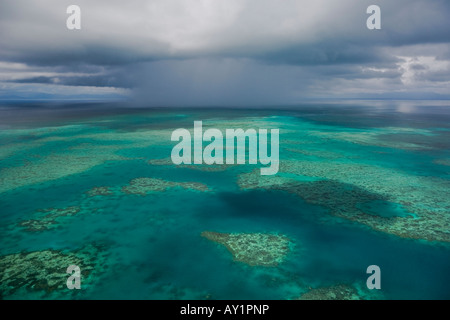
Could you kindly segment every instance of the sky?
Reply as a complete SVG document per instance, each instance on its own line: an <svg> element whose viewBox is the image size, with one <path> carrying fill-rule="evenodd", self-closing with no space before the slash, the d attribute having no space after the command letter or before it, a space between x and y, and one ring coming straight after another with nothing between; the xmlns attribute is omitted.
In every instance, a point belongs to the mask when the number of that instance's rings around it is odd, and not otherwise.
<svg viewBox="0 0 450 320"><path fill-rule="evenodd" d="M450 99L450 0L307 0L150 0L146 1L130 0L0 0L0 99L33 100L45 99L106 100L123 99L144 106L222 105L258 105L295 104L310 99ZM67 6L77 4L81 10L81 30L69 30L66 26ZM381 30L368 30L366 22L370 15L366 11L369 5L378 5L381 10Z"/></svg>

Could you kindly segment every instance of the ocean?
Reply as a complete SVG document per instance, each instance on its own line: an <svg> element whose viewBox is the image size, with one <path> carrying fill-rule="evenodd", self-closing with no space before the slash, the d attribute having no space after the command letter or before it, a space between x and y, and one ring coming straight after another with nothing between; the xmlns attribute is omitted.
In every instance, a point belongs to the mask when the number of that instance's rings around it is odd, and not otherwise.
<svg viewBox="0 0 450 320"><path fill-rule="evenodd" d="M450 103L446 101L312 101L293 106L253 107L128 108L127 103L3 103L0 109L0 299L220 299L450 299L450 153ZM260 174L261 164L223 165L173 165L170 156L176 142L171 141L171 134L177 127L192 130L194 121L202 120L204 128L280 129L278 174L265 176ZM369 289L367 268L373 264L380 267L380 289ZM80 290L68 288L67 283L74 280L66 268L74 264L80 269Z"/></svg>

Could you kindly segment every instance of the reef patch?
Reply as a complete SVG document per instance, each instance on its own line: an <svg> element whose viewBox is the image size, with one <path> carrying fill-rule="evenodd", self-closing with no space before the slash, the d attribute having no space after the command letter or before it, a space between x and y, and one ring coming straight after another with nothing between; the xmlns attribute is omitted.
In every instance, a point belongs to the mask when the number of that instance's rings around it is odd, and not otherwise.
<svg viewBox="0 0 450 320"><path fill-rule="evenodd" d="M110 187L103 186L101 187L95 187L91 189L86 192L88 196L92 197L99 196L108 196L113 194L113 193L110 188Z"/></svg>
<svg viewBox="0 0 450 320"><path fill-rule="evenodd" d="M286 256L291 250L292 241L284 235L259 233L222 233L205 231L200 234L203 237L214 242L224 245L233 256L233 260L242 262L251 266L266 266L273 267L283 262Z"/></svg>
<svg viewBox="0 0 450 320"><path fill-rule="evenodd" d="M44 231L58 227L59 223L58 224L58 219L62 217L77 215L80 211L80 207L76 206L73 206L65 208L53 208L38 210L38 212L48 213L43 216L36 219L22 220L24 221L18 222L20 226L25 228L27 231L34 232Z"/></svg>
<svg viewBox="0 0 450 320"><path fill-rule="evenodd" d="M177 168L184 168L202 171L209 172L222 172L232 167L238 166L234 164L213 164L209 165L205 164L184 164L174 165L171 159L172 158L164 158L162 159L152 159L147 161L148 164L158 166L171 166Z"/></svg>
<svg viewBox="0 0 450 320"><path fill-rule="evenodd" d="M380 167L359 164L314 162L304 161L283 161L280 167L281 175L269 178L261 176L255 171L248 173L241 174L238 179L238 185L243 190L254 189L283 190L297 195L309 203L327 208L330 214L366 225L373 229L405 238L431 241L450 242L450 218L447 213L450 208L450 201L443 195L449 192L450 184L446 180L433 177L424 177L407 175L401 172ZM387 217L361 209L361 204L373 202L379 200L399 205L412 215ZM305 181L304 177L311 178L314 181Z"/></svg>
<svg viewBox="0 0 450 320"><path fill-rule="evenodd" d="M68 266L73 265L80 267L82 280L82 286L87 283L90 283L94 277L89 277L92 273L101 271L104 267L105 261L103 246L90 244L76 251L69 251L49 249L40 251L24 252L17 253L0 256L0 299L12 295L17 291L23 289L29 291L39 291L45 295L58 290L67 290L66 283L69 276L66 272Z"/></svg>
<svg viewBox="0 0 450 320"><path fill-rule="evenodd" d="M368 292L366 293L361 290L359 290L356 286L347 284L338 284L333 286L325 287L312 288L305 293L304 293L294 300L376 300L383 299L383 296L379 293L375 291Z"/></svg>
<svg viewBox="0 0 450 320"><path fill-rule="evenodd" d="M162 179L142 177L143 178L136 178L131 180L130 183L122 188L122 192L129 194L147 195L148 193L155 192L162 192L167 190L171 188L180 187L188 190L192 190L204 192L210 191L209 187L204 184L196 182L177 182L162 180Z"/></svg>

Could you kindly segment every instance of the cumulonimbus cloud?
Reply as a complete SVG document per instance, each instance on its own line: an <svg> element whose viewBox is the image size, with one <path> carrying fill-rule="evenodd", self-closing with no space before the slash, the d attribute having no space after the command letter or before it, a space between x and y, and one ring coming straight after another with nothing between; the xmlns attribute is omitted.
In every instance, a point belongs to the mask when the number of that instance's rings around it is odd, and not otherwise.
<svg viewBox="0 0 450 320"><path fill-rule="evenodd" d="M417 71L411 81L405 82L404 58L418 59L419 65L425 61L436 61L435 65L448 66L449 55L450 3L444 0L429 1L423 0L376 1L382 11L382 30L370 30L366 28L367 8L373 1L287 0L282 2L271 0L238 0L220 1L210 0L96 1L78 0L82 15L81 30L70 31L66 28L67 8L73 1L42 0L38 1L2 1L0 13L0 64L0 81L9 84L0 93L6 90L28 90L25 84L35 84L34 89L48 85L60 86L59 93L64 94L70 86L129 88L136 99L153 104L205 104L294 102L304 97L359 95L369 97L377 97L386 93L397 92L403 96L418 89L425 90L424 96L446 97L444 89L450 81L444 69L426 73ZM6 64L19 64L35 70L31 76L22 70L12 75Z"/></svg>

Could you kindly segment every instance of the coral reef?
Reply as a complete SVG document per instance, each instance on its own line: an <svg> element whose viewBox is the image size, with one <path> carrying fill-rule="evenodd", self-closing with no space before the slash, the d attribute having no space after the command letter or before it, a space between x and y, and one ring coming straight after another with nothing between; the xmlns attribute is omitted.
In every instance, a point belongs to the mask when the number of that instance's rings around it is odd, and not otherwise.
<svg viewBox="0 0 450 320"><path fill-rule="evenodd" d="M252 266L276 266L283 261L285 257L289 252L292 243L290 239L283 235L256 233L238 233L234 234L205 231L200 235L212 241L222 244L230 251L233 256L234 260L242 262Z"/></svg>
<svg viewBox="0 0 450 320"><path fill-rule="evenodd" d="M19 156L16 165L8 167L0 168L0 193L26 186L59 179L68 176L85 172L94 167L103 164L108 161L121 161L131 159L126 157L118 155L117 152L125 149L144 148L154 145L160 145L170 141L171 130L144 130L127 132L119 131L99 131L95 127L79 125L66 126L32 129L17 129L0 132L0 137L5 136L13 141L0 149L0 160L14 157L24 151L29 152L25 157ZM48 154L42 153L32 154L32 150L41 148L58 141L65 141L69 146L57 147ZM25 134L34 137L24 143L20 137ZM13 138L22 142L14 143Z"/></svg>
<svg viewBox="0 0 450 320"><path fill-rule="evenodd" d="M152 159L147 161L148 164L158 166L166 166L173 165L171 158L163 158L159 159Z"/></svg>
<svg viewBox="0 0 450 320"><path fill-rule="evenodd" d="M450 242L450 216L447 214L450 208L450 198L444 196L450 189L449 181L439 178L408 175L399 171L381 167L361 164L328 162L298 161L288 160L280 163L281 176L271 177L260 176L258 171L239 175L238 184L241 189L250 189L257 188L283 190L297 195L310 203L326 207L331 214L364 224L374 229L402 237L435 241ZM367 213L360 205L375 200L380 200L399 204L412 216L400 217L385 217L381 215ZM317 178L317 181L302 181L295 179L296 176ZM282 175L288 173L289 177Z"/></svg>
<svg viewBox="0 0 450 320"><path fill-rule="evenodd" d="M303 294L295 300L376 300L383 299L383 295L375 290L373 290L366 292L357 289L355 285L342 284L338 284L333 286L328 287L324 287L314 288Z"/></svg>
<svg viewBox="0 0 450 320"><path fill-rule="evenodd" d="M42 231L55 228L58 226L58 219L62 217L77 215L80 211L80 207L76 206L64 208L51 208L42 210L38 210L38 212L48 213L37 219L24 220L18 223L20 226L26 228L27 231L36 232Z"/></svg>
<svg viewBox="0 0 450 320"><path fill-rule="evenodd" d="M127 158L119 156L114 153L119 148L101 148L88 147L84 147L67 152L54 153L32 161L26 161L24 165L13 167L7 167L0 170L0 193L26 186L58 179L71 175L77 174L88 170L95 166L100 165L108 161L126 160Z"/></svg>
<svg viewBox="0 0 450 320"><path fill-rule="evenodd" d="M328 140L343 141L355 144L390 148L408 150L427 150L432 148L423 144L416 143L418 137L428 137L433 136L433 133L428 130L396 127L373 128L369 131L362 129L353 129L350 131L337 130L333 127L323 126L324 130L312 130L308 131L309 135L314 136L321 139ZM412 137L407 141L402 141L405 135Z"/></svg>
<svg viewBox="0 0 450 320"><path fill-rule="evenodd" d="M434 161L433 162L437 164L446 166L450 166L450 159L438 159Z"/></svg>
<svg viewBox="0 0 450 320"><path fill-rule="evenodd" d="M98 272L104 267L105 255L103 246L95 244L73 251L65 251L49 249L40 251L24 252L0 256L0 298L8 297L21 289L37 291L47 294L56 290L64 289L67 294L66 282L69 276L66 272L67 268L71 265L75 265L80 268L82 280L82 286L92 281L94 277L90 277L94 272Z"/></svg>
<svg viewBox="0 0 450 320"><path fill-rule="evenodd" d="M180 187L189 190L193 190L206 192L211 190L205 185L201 183L195 182L178 182L168 181L160 179L143 177L141 178L136 178L130 181L130 183L122 188L122 192L129 194L134 194L145 195L151 192L160 192L165 191L170 188Z"/></svg>
<svg viewBox="0 0 450 320"><path fill-rule="evenodd" d="M188 165L186 164L174 165L171 159L172 158L165 158L161 159L152 159L147 162L148 164L153 165L169 166L173 166L177 168L185 168L203 171L210 172L219 172L224 171L232 167L236 166L237 165L229 164L215 164L211 165L203 164L192 164Z"/></svg>
<svg viewBox="0 0 450 320"><path fill-rule="evenodd" d="M331 287L325 287L312 289L309 291L301 295L297 300L361 300L358 295L357 291L354 287L346 285L336 285Z"/></svg>
<svg viewBox="0 0 450 320"><path fill-rule="evenodd" d="M346 158L349 157L345 155L337 152L322 150L309 150L298 148L299 149L293 148L285 148L286 151L297 153L308 156L318 157L320 158L333 159Z"/></svg>
<svg viewBox="0 0 450 320"><path fill-rule="evenodd" d="M103 186L101 187L95 187L87 191L88 196L92 197L97 196L105 196L112 195L113 193L110 189L109 187Z"/></svg>

